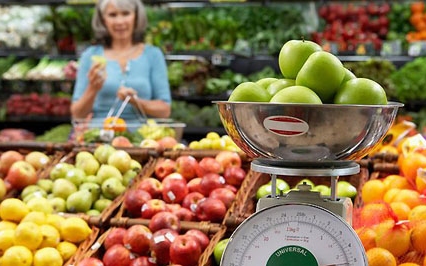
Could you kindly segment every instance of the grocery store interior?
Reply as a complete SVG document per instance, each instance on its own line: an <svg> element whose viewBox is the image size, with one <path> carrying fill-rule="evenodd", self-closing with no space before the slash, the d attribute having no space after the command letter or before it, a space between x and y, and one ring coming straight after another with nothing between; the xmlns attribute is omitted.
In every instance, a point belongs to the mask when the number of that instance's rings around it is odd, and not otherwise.
<svg viewBox="0 0 426 266"><path fill-rule="evenodd" d="M97 0L0 0L0 265L149 266L162 265L199 266L304 265L426 266L426 64L426 2L410 0L339 1L233 0L143 0L148 19L145 42L161 49L165 58L172 99L170 117L164 120L151 119L107 128L105 123L87 125L71 118L71 103L80 55L95 42L91 23ZM286 79L281 58L284 45L292 41L315 43L320 50L333 56L342 71L339 86L343 86L343 68L352 74L351 79L376 81L385 96L385 103L359 102L347 105L334 103L285 105L262 103L234 104L230 97L239 84ZM330 67L324 60L319 70L324 76ZM376 97L367 93L361 97L367 99ZM319 83L330 83L325 76Z"/></svg>

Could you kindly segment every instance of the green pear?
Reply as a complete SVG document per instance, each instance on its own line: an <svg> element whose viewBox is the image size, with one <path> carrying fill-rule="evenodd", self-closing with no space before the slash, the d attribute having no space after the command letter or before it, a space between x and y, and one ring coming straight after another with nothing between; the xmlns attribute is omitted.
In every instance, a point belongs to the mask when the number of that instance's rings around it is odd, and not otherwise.
<svg viewBox="0 0 426 266"><path fill-rule="evenodd" d="M86 176L85 172L81 169L77 168L70 169L67 173L65 178L70 181L76 185L76 187L80 186L84 181L86 177Z"/></svg>
<svg viewBox="0 0 426 266"><path fill-rule="evenodd" d="M130 169L131 165L131 161L132 159L128 152L124 150L116 150L109 156L108 161L108 165L114 166L123 174L128 170Z"/></svg>
<svg viewBox="0 0 426 266"><path fill-rule="evenodd" d="M100 144L94 151L94 157L102 164L107 164L109 156L116 150L112 145L108 144Z"/></svg>
<svg viewBox="0 0 426 266"><path fill-rule="evenodd" d="M330 196L331 192L330 186L329 188L327 185L323 185L321 184L319 185L318 185L314 187L313 187L312 191L314 191L321 192L319 193L323 196Z"/></svg>
<svg viewBox="0 0 426 266"><path fill-rule="evenodd" d="M75 165L76 165L82 162L83 161L93 159L95 159L94 155L91 153L87 151L80 151L76 154L75 161Z"/></svg>
<svg viewBox="0 0 426 266"><path fill-rule="evenodd" d="M126 188L119 179L112 177L113 178L109 178L103 182L101 187L102 191L102 195L106 198L112 200L116 198L116 197L120 195L124 192Z"/></svg>
<svg viewBox="0 0 426 266"><path fill-rule="evenodd" d="M95 209L91 209L87 211L86 214L90 216L98 216L102 213Z"/></svg>
<svg viewBox="0 0 426 266"><path fill-rule="evenodd" d="M27 196L36 192L38 192L42 193L42 191L44 191L40 186L36 185L30 185L28 186L27 186L22 190L20 195L21 199L23 199L27 197Z"/></svg>
<svg viewBox="0 0 426 266"><path fill-rule="evenodd" d="M60 178L55 180L54 181L52 189L52 194L56 197L60 197L67 200L68 196L77 191L77 186L72 182L64 178Z"/></svg>
<svg viewBox="0 0 426 266"><path fill-rule="evenodd" d="M102 164L104 165L101 165L97 173L98 178L101 180L101 184L102 183L106 180L112 177L122 180L123 178L121 173L115 166L106 164Z"/></svg>
<svg viewBox="0 0 426 266"><path fill-rule="evenodd" d="M84 171L86 175L95 175L97 172L100 166L99 162L93 157L91 158L89 158L76 162L75 167Z"/></svg>
<svg viewBox="0 0 426 266"><path fill-rule="evenodd" d="M31 199L36 198L45 198L47 197L47 193L43 190L38 190L40 191L35 191L31 193L26 195L22 200L24 203L28 203Z"/></svg>
<svg viewBox="0 0 426 266"><path fill-rule="evenodd" d="M342 180L337 182L337 195L341 197L343 197L354 198L357 194L357 188L349 182L347 181Z"/></svg>
<svg viewBox="0 0 426 266"><path fill-rule="evenodd" d="M96 175L89 175L87 176L86 177L86 178L83 183L95 183L99 185L103 184L102 183L102 178L100 176Z"/></svg>
<svg viewBox="0 0 426 266"><path fill-rule="evenodd" d="M142 165L137 161L133 159L132 159L130 164L130 168L134 170L136 170L134 169L140 170L142 169Z"/></svg>
<svg viewBox="0 0 426 266"><path fill-rule="evenodd" d="M311 189L315 187L315 186L314 182L309 179L305 178L301 180L293 187L296 189L298 189L298 186L302 184L310 185L311 187Z"/></svg>
<svg viewBox="0 0 426 266"><path fill-rule="evenodd" d="M65 178L68 171L74 168L75 168L75 166L71 164L63 162L60 162L54 166L50 172L49 177L50 175L50 179L55 180L61 178Z"/></svg>
<svg viewBox="0 0 426 266"><path fill-rule="evenodd" d="M112 203L112 200L104 198L101 198L96 201L95 201L93 205L94 209L95 209L102 213L104 209L108 208Z"/></svg>
<svg viewBox="0 0 426 266"><path fill-rule="evenodd" d="M92 202L94 202L99 199L101 192L101 188L99 184L95 183L92 183L86 182L82 184L81 184L79 188L79 190L84 190L84 189L89 191L92 195Z"/></svg>
<svg viewBox="0 0 426 266"><path fill-rule="evenodd" d="M53 180L51 179L39 179L36 184L37 185L42 188L42 189L48 193L51 193L53 185Z"/></svg>
<svg viewBox="0 0 426 266"><path fill-rule="evenodd" d="M130 185L135 177L138 173L138 172L132 169L129 169L125 174L124 172L123 178L123 182L122 180L123 185L127 187L128 186Z"/></svg>
<svg viewBox="0 0 426 266"><path fill-rule="evenodd" d="M26 204L30 211L38 211L46 213L44 214L49 214L53 213L53 209L52 207L49 203L48 199L43 197L35 197L31 199L26 203Z"/></svg>
<svg viewBox="0 0 426 266"><path fill-rule="evenodd" d="M92 194L87 190L79 190L69 195L69 196L66 200L66 206L68 211L74 213L84 213L91 209L92 203Z"/></svg>
<svg viewBox="0 0 426 266"><path fill-rule="evenodd" d="M66 200L60 197L51 197L53 198L48 198L48 201L49 203L52 207L54 213L65 212L67 211L66 204Z"/></svg>

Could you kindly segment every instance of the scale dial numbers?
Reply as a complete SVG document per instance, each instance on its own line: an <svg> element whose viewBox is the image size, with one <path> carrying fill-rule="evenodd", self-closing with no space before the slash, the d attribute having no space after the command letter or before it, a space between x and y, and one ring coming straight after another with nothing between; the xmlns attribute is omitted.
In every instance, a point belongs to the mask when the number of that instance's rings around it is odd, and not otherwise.
<svg viewBox="0 0 426 266"><path fill-rule="evenodd" d="M353 228L340 217L333 213L321 207L309 204L297 203L279 205L260 210L243 222L233 233L223 255L221 266L276 266L280 265L293 266L363 266L367 265L364 248Z"/></svg>

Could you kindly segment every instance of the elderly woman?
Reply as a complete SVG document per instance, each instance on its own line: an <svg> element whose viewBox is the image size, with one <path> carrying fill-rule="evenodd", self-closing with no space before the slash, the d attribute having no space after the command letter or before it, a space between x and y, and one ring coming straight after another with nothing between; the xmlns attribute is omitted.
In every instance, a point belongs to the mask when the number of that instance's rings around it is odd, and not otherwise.
<svg viewBox="0 0 426 266"><path fill-rule="evenodd" d="M124 100L127 96L131 96L128 104L121 115L122 119L131 120L137 118L135 110L140 109L147 117L160 118L166 118L170 116L171 110L171 96L167 73L167 65L162 51L157 47L144 43L144 37L147 24L145 9L140 0L99 0L96 5L95 13L92 19L92 25L97 43L88 47L81 55L72 99L71 112L73 119L81 119L89 117L96 118L105 118L117 98Z"/></svg>

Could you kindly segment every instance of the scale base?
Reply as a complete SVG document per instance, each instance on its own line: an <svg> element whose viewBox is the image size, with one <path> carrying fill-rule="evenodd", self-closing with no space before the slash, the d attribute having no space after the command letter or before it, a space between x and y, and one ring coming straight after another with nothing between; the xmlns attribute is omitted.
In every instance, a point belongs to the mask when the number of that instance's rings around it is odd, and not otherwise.
<svg viewBox="0 0 426 266"><path fill-rule="evenodd" d="M287 203L308 203L320 206L342 217L348 224L352 225L352 220L353 204L351 199L346 197L340 197L332 201L329 197L321 196L320 192L313 191L307 190L308 191L300 190L293 190L282 195L278 195L274 198L270 196L264 197L258 200L256 208L256 212L266 208Z"/></svg>

